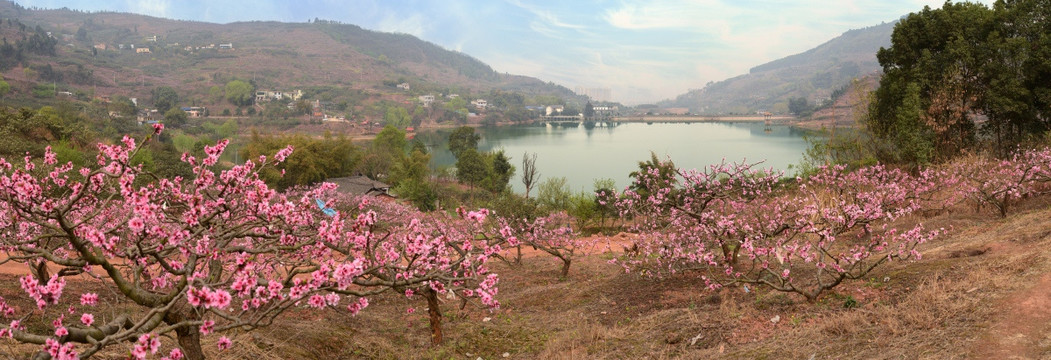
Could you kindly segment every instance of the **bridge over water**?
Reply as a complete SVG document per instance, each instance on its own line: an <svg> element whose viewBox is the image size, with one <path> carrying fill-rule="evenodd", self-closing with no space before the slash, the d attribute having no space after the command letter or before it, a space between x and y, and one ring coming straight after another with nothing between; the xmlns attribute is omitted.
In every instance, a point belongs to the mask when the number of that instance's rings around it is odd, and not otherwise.
<svg viewBox="0 0 1051 360"><path fill-rule="evenodd" d="M739 115L731 116L675 115L648 115L644 116L618 116L594 119L586 122L603 123L684 123L709 122L765 122L769 123L778 122L784 122L795 120L794 116L781 115L775 116L753 115L741 116ZM585 122L582 116L541 116L540 122L557 124L566 123L576 123Z"/></svg>

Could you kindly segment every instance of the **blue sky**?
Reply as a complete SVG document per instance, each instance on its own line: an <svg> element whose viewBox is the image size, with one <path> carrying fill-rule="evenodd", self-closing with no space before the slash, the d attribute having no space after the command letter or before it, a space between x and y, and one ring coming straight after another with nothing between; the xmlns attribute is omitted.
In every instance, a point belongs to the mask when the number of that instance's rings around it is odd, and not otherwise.
<svg viewBox="0 0 1051 360"><path fill-rule="evenodd" d="M653 0L649 1L605 0L480 0L476 1L298 0L16 0L21 5L31 7L130 12L162 17L220 23L256 20L303 22L316 18L354 24L373 30L406 33L476 57L500 72L533 76L569 87L611 87L614 100L632 104L669 98L705 84L746 73L750 67L812 48L846 31L888 22L928 5L940 8L942 0L768 0Z"/></svg>

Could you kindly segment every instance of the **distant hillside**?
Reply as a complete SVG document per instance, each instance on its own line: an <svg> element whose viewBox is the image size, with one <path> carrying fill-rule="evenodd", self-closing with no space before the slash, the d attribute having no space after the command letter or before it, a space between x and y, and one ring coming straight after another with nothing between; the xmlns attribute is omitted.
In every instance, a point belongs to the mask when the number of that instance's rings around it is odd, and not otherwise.
<svg viewBox="0 0 1051 360"><path fill-rule="evenodd" d="M190 103L207 104L216 99L208 90L234 79L250 80L257 88L287 91L306 88L325 89L352 89L377 99L397 100L428 93L477 93L493 91L511 91L531 95L544 95L576 101L576 96L567 88L529 77L503 74L469 55L449 50L409 35L372 31L353 25L324 21L304 23L254 22L220 24L164 19L134 14L109 12L87 13L65 9L51 10L28 9L3 0L0 4L0 35L12 42L33 33L37 25L57 40L55 55L26 54L20 61L0 61L0 70L16 92L31 88L41 82L53 82L60 91L100 96L120 95L145 99L151 90L160 86L172 86ZM346 100L352 107L364 104L350 96ZM395 88L399 83L411 84L410 92ZM40 70L48 66L51 77L44 80Z"/></svg>
<svg viewBox="0 0 1051 360"><path fill-rule="evenodd" d="M674 99L658 103L664 107L687 107L692 111L708 114L731 113L748 113L762 110L785 114L788 109L788 99L802 97L813 103L820 103L828 99L833 92L849 84L852 79L866 76L881 71L875 55L880 47L889 47L891 34L895 23L886 23L876 26L849 31L813 49L754 67L746 74L722 81L710 83L702 89L693 90Z"/></svg>

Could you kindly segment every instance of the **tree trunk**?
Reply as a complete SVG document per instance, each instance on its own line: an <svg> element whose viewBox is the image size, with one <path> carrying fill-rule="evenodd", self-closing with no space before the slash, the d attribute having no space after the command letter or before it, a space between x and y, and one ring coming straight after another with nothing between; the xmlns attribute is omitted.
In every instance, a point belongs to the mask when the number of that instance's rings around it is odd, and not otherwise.
<svg viewBox="0 0 1051 360"><path fill-rule="evenodd" d="M201 335L199 326L186 326L177 328L176 329L177 340L186 360L205 360L200 339ZM183 321L196 319L199 317L187 305L182 305L183 309L174 310L166 314L164 320L168 325L176 324Z"/></svg>
<svg viewBox="0 0 1051 360"><path fill-rule="evenodd" d="M437 292L432 289L428 288L424 291L424 295L428 303L428 312L430 316L431 342L432 346L437 346L441 344L443 340L441 325L442 315L441 315Z"/></svg>
<svg viewBox="0 0 1051 360"><path fill-rule="evenodd" d="M42 284L46 284L50 279L50 275L47 266L47 261L41 260L35 265L34 269L34 274L39 282Z"/></svg>
<svg viewBox="0 0 1051 360"><path fill-rule="evenodd" d="M563 261L563 265L561 271L561 278L567 278L570 268L571 262L571 258L564 258Z"/></svg>
<svg viewBox="0 0 1051 360"><path fill-rule="evenodd" d="M179 345L184 355L186 360L205 360L200 340L200 333L198 327L183 327L177 329L176 332Z"/></svg>

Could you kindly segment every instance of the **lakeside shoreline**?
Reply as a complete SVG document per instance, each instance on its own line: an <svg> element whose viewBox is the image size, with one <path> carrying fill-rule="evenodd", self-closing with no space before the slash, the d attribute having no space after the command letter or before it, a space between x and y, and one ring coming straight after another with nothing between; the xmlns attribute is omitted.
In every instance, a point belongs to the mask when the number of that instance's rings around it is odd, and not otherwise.
<svg viewBox="0 0 1051 360"><path fill-rule="evenodd" d="M754 123L767 122L771 125L792 127L813 132L824 132L831 124L824 121L809 119L802 119L792 116L786 115L766 117L762 116L736 116L647 116L615 117L607 122L624 123L658 123L673 124L696 123ZM476 122L461 124L453 124L445 123L441 124L429 123L421 124L407 133L414 134L423 131L430 131L444 129L452 129L463 126L476 128L493 127L504 127L541 124L546 123L580 123L584 121L562 120L551 120L537 119L529 122L515 123L504 122L496 124L484 124ZM354 134L349 137L354 141L368 141L375 138L376 133ZM343 131L350 132L343 126L329 123L329 130ZM843 127L851 127L844 124ZM607 121L596 121L600 123Z"/></svg>
<svg viewBox="0 0 1051 360"><path fill-rule="evenodd" d="M793 116L736 116L709 116L664 115L660 116L635 116L615 117L610 121L617 122L655 122L676 123L699 122L762 122L766 121L784 123L793 120L798 120Z"/></svg>

